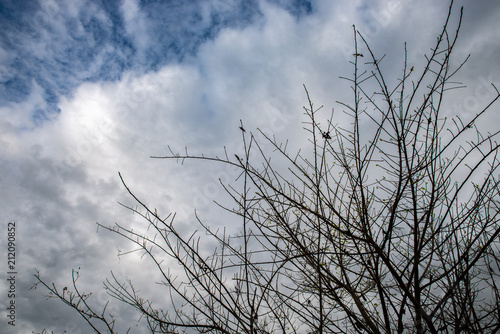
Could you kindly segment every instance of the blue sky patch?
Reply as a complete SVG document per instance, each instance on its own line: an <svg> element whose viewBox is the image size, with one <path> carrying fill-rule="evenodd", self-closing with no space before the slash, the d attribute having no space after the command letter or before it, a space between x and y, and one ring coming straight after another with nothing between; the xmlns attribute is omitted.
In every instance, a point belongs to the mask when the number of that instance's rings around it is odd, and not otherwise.
<svg viewBox="0 0 500 334"><path fill-rule="evenodd" d="M223 28L244 28L261 15L257 1L238 0L226 2L192 1L188 2L170 1L141 1L138 5L137 21L125 23L122 2L116 1L42 2L37 3L11 0L0 3L0 47L4 55L0 75L0 105L23 102L30 96L35 83L43 89L47 104L47 113L57 112L58 96L68 96L77 87L84 82L110 81L119 80L124 71L132 70L136 73L155 71L172 62L182 62L186 56L194 56L201 44L216 37ZM271 0L270 2L285 9L295 16L310 14L313 8L309 1L297 0ZM43 112L38 109L34 113L39 120Z"/></svg>

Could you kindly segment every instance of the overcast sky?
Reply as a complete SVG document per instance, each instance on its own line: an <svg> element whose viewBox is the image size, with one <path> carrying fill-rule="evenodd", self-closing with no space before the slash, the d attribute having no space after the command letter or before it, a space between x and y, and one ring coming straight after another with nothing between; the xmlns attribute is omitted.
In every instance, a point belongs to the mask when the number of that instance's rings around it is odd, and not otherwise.
<svg viewBox="0 0 500 334"><path fill-rule="evenodd" d="M349 85L338 77L352 74L349 62L353 54L352 25L356 25L378 55L387 54L384 67L393 83L402 69L405 40L408 48L409 65L418 64L433 45L446 17L449 1L421 0L370 1L366 0L212 0L194 1L84 0L66 1L44 0L34 1L0 0L0 213L2 227L0 245L2 277L6 274L6 256L7 222L16 222L17 232L16 328L7 325L5 305L7 290L6 279L0 282L0 332L5 333L29 333L46 329L59 333L90 333L76 314L56 300L45 300L42 288L29 291L36 268L46 281L69 286L71 270L80 267L82 289L95 292L95 303L102 306L107 297L102 292L102 283L114 270L120 278L131 277L143 282L145 297L155 287L150 275L153 270L148 261L133 255L117 258L118 250L126 251L134 248L111 233L96 229L96 222L111 226L116 222L140 226L140 220L117 203L134 204L119 181L119 171L138 196L165 216L171 212L178 212L177 223L188 231L194 227L194 208L212 226L238 226L238 219L218 215L210 202L221 197L222 190L216 187L218 177L230 179L236 176L215 166L192 162L181 166L172 161L152 160L148 156L168 154L167 145L182 152L187 145L191 153L222 154L224 146L236 153L240 144L239 119L252 131L259 127L283 140L302 138L303 107L307 102L302 85L306 84L315 104L325 106L325 112L340 107L335 100L349 101ZM471 58L458 78L469 86L450 102L447 111L468 117L480 109L492 95L489 82L500 84L500 3L496 0L463 1L456 1L452 26L457 22L460 6L464 5L464 21L455 56L457 63L471 53ZM120 314L118 321L130 326L135 316L114 303L110 310ZM492 127L498 127L499 118L492 116ZM141 333L141 324L130 333Z"/></svg>

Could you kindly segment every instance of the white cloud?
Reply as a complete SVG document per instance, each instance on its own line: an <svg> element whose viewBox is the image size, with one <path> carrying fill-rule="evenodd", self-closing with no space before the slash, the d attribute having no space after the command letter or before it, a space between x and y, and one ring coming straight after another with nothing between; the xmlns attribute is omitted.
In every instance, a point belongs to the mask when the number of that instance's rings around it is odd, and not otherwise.
<svg viewBox="0 0 500 334"><path fill-rule="evenodd" d="M140 57L144 57L144 54L150 45L150 40L149 36L151 33L148 28L147 22L148 22L147 18L143 12L141 12L139 4L136 0L126 0L122 2L121 8L123 15L125 27L126 32L131 36L135 46L140 55Z"/></svg>

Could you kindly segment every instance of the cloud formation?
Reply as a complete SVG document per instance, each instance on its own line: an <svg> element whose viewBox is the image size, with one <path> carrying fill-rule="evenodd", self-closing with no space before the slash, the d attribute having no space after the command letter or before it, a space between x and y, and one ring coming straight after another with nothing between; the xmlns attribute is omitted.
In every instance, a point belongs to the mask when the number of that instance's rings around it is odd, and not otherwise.
<svg viewBox="0 0 500 334"><path fill-rule="evenodd" d="M26 5L13 0L0 3L0 151L0 170L2 227L10 221L18 222L18 327L6 329L6 333L40 331L45 328L58 332L86 333L82 320L56 301L43 299L41 290L28 291L36 267L44 278L64 286L70 283L71 269L80 267L82 289L95 290L113 269L121 278L135 277L146 293L155 288L147 278L155 273L136 253L118 259L117 252L130 250L130 245L110 234L96 229L96 222L106 225L122 222L143 228L141 220L116 203L133 204L117 177L119 170L133 190L146 202L165 214L178 211L178 221L188 231L194 226L193 209L198 208L208 224L231 227L239 222L224 217L209 204L223 195L217 179L234 180L234 171L192 163L184 166L159 160L151 160L148 156L168 154L167 145L181 152L186 145L192 153L221 155L225 145L231 153L240 150L239 119L249 131L257 128L299 147L305 134L302 130L302 107L306 102L302 84L306 84L313 99L325 107L325 118L338 100L349 100L350 85L337 77L351 75L352 23L364 34L375 52L388 55L383 65L395 80L403 65L404 44L407 40L409 61L418 65L442 27L448 4L431 1L307 1L295 0L162 2L129 0L115 2L82 0L73 2L43 1ZM460 57L473 52L469 66L461 78L473 85L466 92L457 95L449 110L472 114L486 102L491 92L487 82L500 82L500 73L494 64L499 48L498 29L500 10L494 1L484 1L481 5L458 0L456 6L465 4L464 33L457 52ZM136 316L113 303L114 310L132 319ZM95 302L102 303L108 298L98 289ZM342 112L338 110L336 122L343 122ZM7 288L1 283L0 292L3 296ZM132 333L144 332L140 325Z"/></svg>

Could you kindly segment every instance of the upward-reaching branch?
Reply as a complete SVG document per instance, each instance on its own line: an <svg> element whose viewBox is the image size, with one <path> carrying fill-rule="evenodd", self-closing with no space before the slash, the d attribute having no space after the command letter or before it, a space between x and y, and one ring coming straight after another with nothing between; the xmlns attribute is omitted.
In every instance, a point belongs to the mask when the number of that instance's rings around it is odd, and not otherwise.
<svg viewBox="0 0 500 334"><path fill-rule="evenodd" d="M451 58L462 22L462 8L455 31L452 27L453 0L443 27L422 69L409 68L405 43L402 74L393 85L383 70L382 61L355 27L352 79L353 101L339 103L349 119L348 126L332 124L333 114L324 116L322 108L316 108L306 86L305 129L310 136L307 146L295 154L273 136L260 132L272 149L268 151L240 121L243 154L228 154L225 148L223 158L174 152L154 159L173 159L179 162L195 161L230 166L240 172L235 182L220 183L235 206L221 206L241 222L241 233L230 236L213 230L196 215L203 237L194 232L185 236L177 231L173 213L162 219L157 211L148 206L119 178L139 207L126 207L144 219L148 232L144 234L122 224L104 228L125 238L138 247L160 273L167 300L154 296L144 299L130 283L120 283L115 276L105 284L110 295L138 310L148 323L151 332L178 333L359 333L450 332L487 333L497 330L500 321L498 284L500 272L500 182L496 177L500 165L498 137L500 132L482 133L477 125L500 97L499 91L477 114L469 120L454 119L455 128L446 135L446 120L440 115L450 87L456 88L450 80L464 64L452 68ZM79 292L74 277L74 292L70 295L42 282L54 295L75 309L94 327L94 318L108 325L107 331L113 333L113 324L104 312L94 312L84 295ZM217 245L211 252L204 249L206 240L216 241ZM468 134L475 127L476 138L472 141Z"/></svg>

